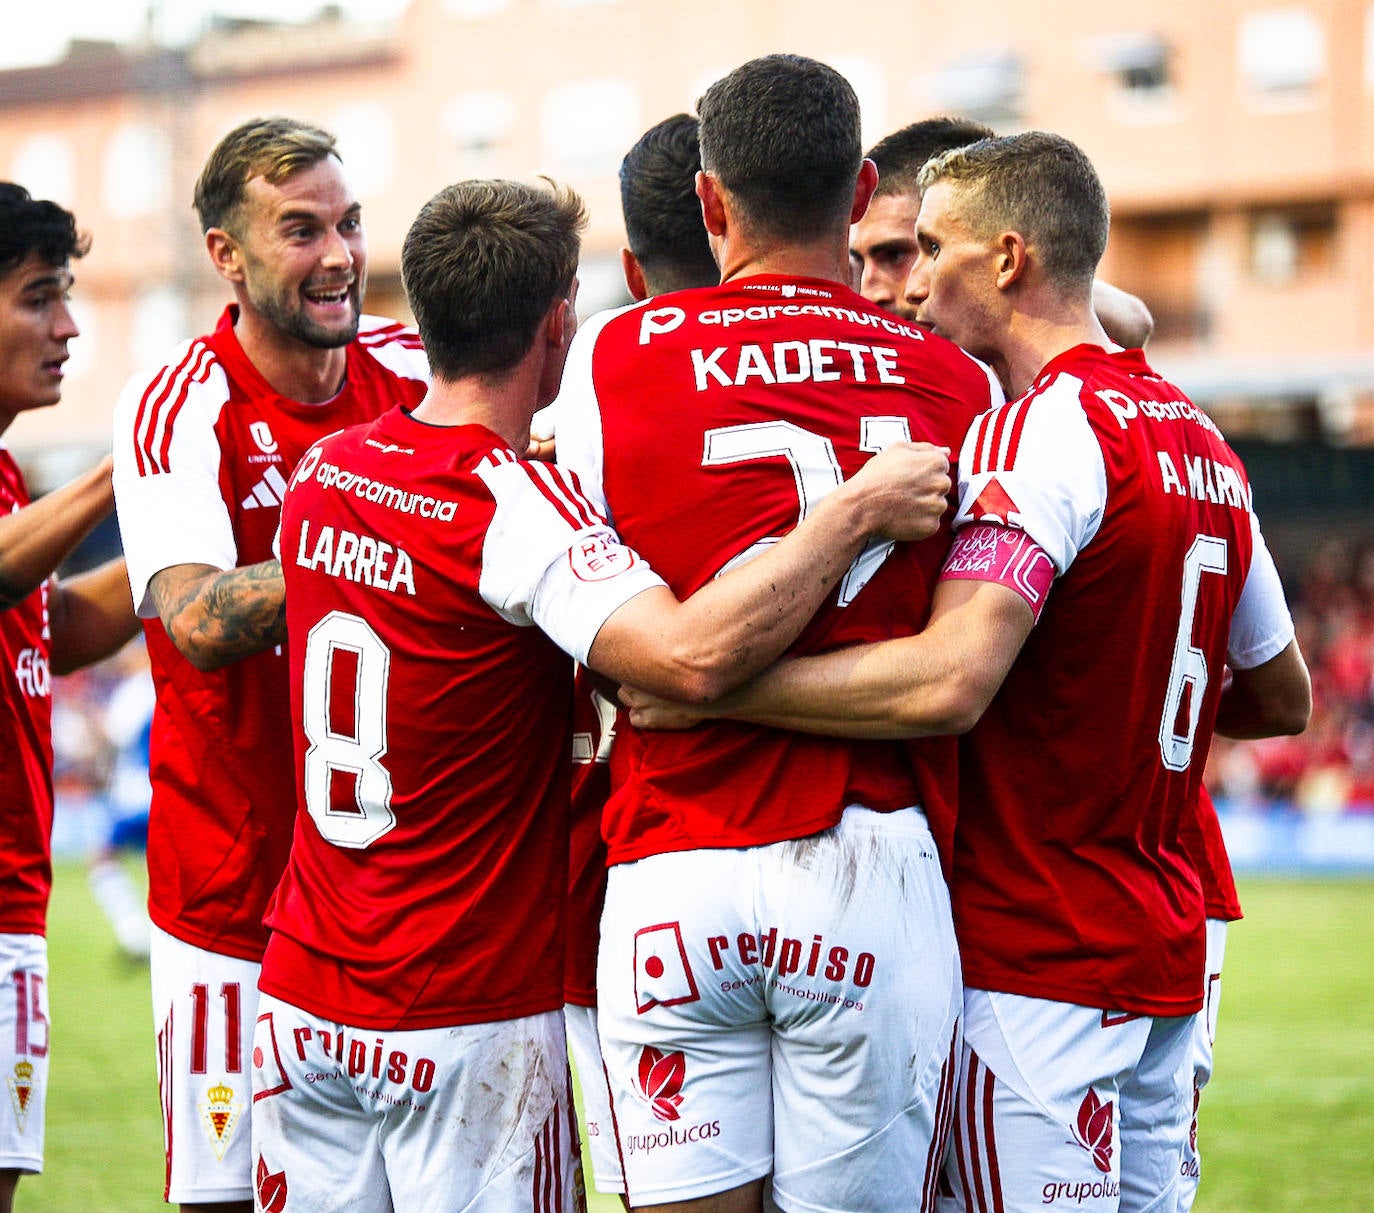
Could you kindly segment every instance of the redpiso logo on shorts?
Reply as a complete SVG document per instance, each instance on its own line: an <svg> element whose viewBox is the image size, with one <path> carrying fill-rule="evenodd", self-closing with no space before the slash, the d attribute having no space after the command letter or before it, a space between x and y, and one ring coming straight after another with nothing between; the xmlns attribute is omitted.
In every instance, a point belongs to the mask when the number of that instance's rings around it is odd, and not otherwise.
<svg viewBox="0 0 1374 1213"><path fill-rule="evenodd" d="M684 1100L680 1092L685 1080L685 1057L682 1051L666 1053L652 1046L645 1046L641 1054L638 1069L638 1082L641 1093L650 1105L655 1117L662 1121L671 1122L680 1119L679 1107Z"/></svg>
<svg viewBox="0 0 1374 1213"><path fill-rule="evenodd" d="M1090 1086L1080 1106L1074 1128L1074 1143L1090 1153L1095 1167L1104 1174L1109 1174L1112 1168L1111 1161L1113 1146L1113 1116L1114 1106L1112 1101L1103 1101Z"/></svg>
<svg viewBox="0 0 1374 1213"><path fill-rule="evenodd" d="M266 1213L281 1213L286 1208L288 1192L285 1171L271 1172L264 1157L259 1154L255 1177L258 1207Z"/></svg>

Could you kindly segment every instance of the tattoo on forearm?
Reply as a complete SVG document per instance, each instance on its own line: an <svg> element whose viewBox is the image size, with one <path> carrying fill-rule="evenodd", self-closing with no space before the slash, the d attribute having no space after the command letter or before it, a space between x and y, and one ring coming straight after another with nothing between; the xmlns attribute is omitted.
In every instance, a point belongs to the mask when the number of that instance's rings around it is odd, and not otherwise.
<svg viewBox="0 0 1374 1213"><path fill-rule="evenodd" d="M279 562L275 560L238 568L214 576L209 581L199 578L172 584L156 577L149 587L158 613L174 632L178 645L194 662L219 664L269 649L285 641L285 610L283 581Z"/></svg>

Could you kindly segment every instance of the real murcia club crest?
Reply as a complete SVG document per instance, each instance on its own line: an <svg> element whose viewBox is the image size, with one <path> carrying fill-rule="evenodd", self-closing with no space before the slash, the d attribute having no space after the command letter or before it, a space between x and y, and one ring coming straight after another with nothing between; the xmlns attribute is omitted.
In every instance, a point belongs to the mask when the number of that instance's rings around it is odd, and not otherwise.
<svg viewBox="0 0 1374 1213"><path fill-rule="evenodd" d="M18 1130L22 1134L25 1130L27 1118L30 1108L34 1085L33 1079L34 1065L27 1060L21 1060L14 1066L14 1074L7 1079L14 1108Z"/></svg>
<svg viewBox="0 0 1374 1213"><path fill-rule="evenodd" d="M199 1106L208 1130L209 1139L218 1159L222 1160L237 1125L243 1105L236 1100L234 1090L221 1082L207 1091L205 1100Z"/></svg>

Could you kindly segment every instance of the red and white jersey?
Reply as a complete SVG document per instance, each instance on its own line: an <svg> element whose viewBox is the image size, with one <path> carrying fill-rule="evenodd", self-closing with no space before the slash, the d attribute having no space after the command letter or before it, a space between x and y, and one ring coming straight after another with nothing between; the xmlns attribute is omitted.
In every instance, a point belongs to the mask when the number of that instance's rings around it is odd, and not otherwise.
<svg viewBox="0 0 1374 1213"><path fill-rule="evenodd" d="M1250 592L1261 547L1245 470L1206 414L1150 369L1139 349L1113 353L1084 344L1052 359L1025 396L987 415L970 431L960 462L960 525L979 522L1024 530L1046 554L1057 574L1042 614L997 697L961 747L959 819L951 890L968 986L1139 1014L1177 1016L1201 1006L1204 942L1202 889L1181 833L1195 806L1229 652L1277 654L1293 634L1281 594Z"/></svg>
<svg viewBox="0 0 1374 1213"><path fill-rule="evenodd" d="M607 878L606 847L601 832L602 813L610 791L610 758L621 714L616 703L597 691L594 678L585 667L578 666L574 677L567 943L564 980L564 1002L579 1006L596 1007L596 965Z"/></svg>
<svg viewBox="0 0 1374 1213"><path fill-rule="evenodd" d="M1184 842L1197 869L1203 893L1205 914L1208 919L1230 922L1241 919L1243 914L1218 815L1210 793L1200 783L1195 815L1183 821Z"/></svg>
<svg viewBox="0 0 1374 1213"><path fill-rule="evenodd" d="M667 295L591 319L575 339L557 406L559 461L577 472L627 543L646 557L681 598L790 531L822 498L892 440L922 440L957 449L974 416L1002 398L985 369L951 344L877 308L834 281L764 275ZM901 745L804 736L732 722L711 722L682 733L643 733L627 725L619 734L612 760L613 789L604 828L612 864L673 850L761 845L830 828L848 803L887 811L919 800L913 773ZM945 531L921 545L871 544L799 640L796 651L807 652L912 633L921 627L949 536Z"/></svg>
<svg viewBox="0 0 1374 1213"><path fill-rule="evenodd" d="M150 917L157 926L187 943L243 959L258 960L267 939L261 919L288 852L295 806L286 661L282 652L261 653L208 673L199 672L173 647L148 597L147 583L161 568L198 563L225 570L270 559L286 482L304 451L319 438L346 425L374 418L396 403L414 404L425 393L429 371L414 330L366 316L348 349L345 385L331 401L313 406L277 395L245 355L233 330L237 309L228 307L213 334L185 343L155 372L135 376L124 389L115 413L115 494L134 600L144 623L157 698L150 743L152 793L148 845Z"/></svg>
<svg viewBox="0 0 1374 1213"><path fill-rule="evenodd" d="M599 629L616 608L661 580L615 537L566 472L517 458L483 426L435 427L395 408L371 425L352 428L315 446L300 464L283 506L280 545L287 595L293 724L301 802L290 857L267 917L272 934L263 962L261 989L308 1011L359 1026L411 1029L513 1018L563 1006L564 905L567 882L572 656L584 661Z"/></svg>
<svg viewBox="0 0 1374 1213"><path fill-rule="evenodd" d="M50 842L53 814L50 672L50 638L47 609L48 586L46 582L25 599L0 615L0 880L0 934L44 934L51 883ZM0 445L0 514L12 513L30 502L23 478L9 450Z"/></svg>

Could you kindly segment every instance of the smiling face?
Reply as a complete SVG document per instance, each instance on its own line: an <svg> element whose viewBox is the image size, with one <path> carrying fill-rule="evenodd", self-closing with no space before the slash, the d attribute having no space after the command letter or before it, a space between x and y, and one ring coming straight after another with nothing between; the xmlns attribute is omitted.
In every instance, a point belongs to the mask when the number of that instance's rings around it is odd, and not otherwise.
<svg viewBox="0 0 1374 1213"><path fill-rule="evenodd" d="M66 263L55 267L34 251L0 277L0 430L5 427L22 411L50 406L60 401L68 341L79 334L68 305L68 293L74 280Z"/></svg>
<svg viewBox="0 0 1374 1213"><path fill-rule="evenodd" d="M915 225L921 201L916 194L878 194L873 197L865 214L851 229L850 242L851 255L861 263L861 282L857 288L864 297L877 306L911 320L915 319L915 310L905 301L905 285L917 252Z"/></svg>
<svg viewBox="0 0 1374 1213"><path fill-rule="evenodd" d="M330 156L274 185L259 175L247 182L233 237L241 255L236 274L242 308L289 337L314 348L329 349L344 346L356 337L366 276L366 244L361 221L361 208L348 189L338 160Z"/></svg>
<svg viewBox="0 0 1374 1213"><path fill-rule="evenodd" d="M974 355L987 360L995 354L997 337L1006 330L1006 301L997 286L1000 250L996 241L978 237L962 217L957 189L948 180L939 180L925 190L916 226L918 251L906 287L906 302L915 310L918 322L940 333Z"/></svg>

